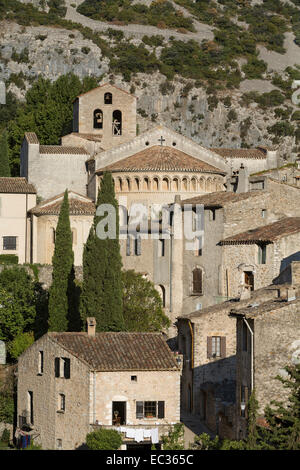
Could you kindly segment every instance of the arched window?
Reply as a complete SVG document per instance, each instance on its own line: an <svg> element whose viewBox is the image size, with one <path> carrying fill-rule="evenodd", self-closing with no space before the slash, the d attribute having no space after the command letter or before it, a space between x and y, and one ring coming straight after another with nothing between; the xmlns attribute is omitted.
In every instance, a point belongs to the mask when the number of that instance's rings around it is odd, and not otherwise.
<svg viewBox="0 0 300 470"><path fill-rule="evenodd" d="M98 109L97 108L94 112L94 128L97 129L102 129L103 127L103 114L102 110Z"/></svg>
<svg viewBox="0 0 300 470"><path fill-rule="evenodd" d="M186 178L183 178L182 181L182 190L187 191L188 187L188 183Z"/></svg>
<svg viewBox="0 0 300 470"><path fill-rule="evenodd" d="M149 180L146 176L143 180L143 190L149 190Z"/></svg>
<svg viewBox="0 0 300 470"><path fill-rule="evenodd" d="M169 189L169 182L168 178L163 178L162 183L162 190L164 191L168 191Z"/></svg>
<svg viewBox="0 0 300 470"><path fill-rule="evenodd" d="M193 287L192 285L193 293L196 294L202 294L203 292L203 276L202 269L199 268L195 268L193 271Z"/></svg>
<svg viewBox="0 0 300 470"><path fill-rule="evenodd" d="M104 94L104 104L112 104L112 94L109 92L108 92Z"/></svg>
<svg viewBox="0 0 300 470"><path fill-rule="evenodd" d="M166 305L166 294L165 287L162 285L157 286L159 287L159 291L162 301L162 305L164 309Z"/></svg>
<svg viewBox="0 0 300 470"><path fill-rule="evenodd" d="M153 191L158 191L158 184L159 186L158 178L154 177L156 178L153 178Z"/></svg>
<svg viewBox="0 0 300 470"><path fill-rule="evenodd" d="M194 191L192 192L196 191L197 187L197 182L195 178L192 178L191 181L191 191Z"/></svg>
<svg viewBox="0 0 300 470"><path fill-rule="evenodd" d="M140 185L139 179L138 178L134 178L133 183L133 190L135 191L139 191Z"/></svg>
<svg viewBox="0 0 300 470"><path fill-rule="evenodd" d="M116 110L113 112L112 123L112 133L114 136L118 136L122 135L122 112L118 110Z"/></svg>
<svg viewBox="0 0 300 470"><path fill-rule="evenodd" d="M179 187L178 179L176 178L175 177L172 181L172 191L178 191Z"/></svg>

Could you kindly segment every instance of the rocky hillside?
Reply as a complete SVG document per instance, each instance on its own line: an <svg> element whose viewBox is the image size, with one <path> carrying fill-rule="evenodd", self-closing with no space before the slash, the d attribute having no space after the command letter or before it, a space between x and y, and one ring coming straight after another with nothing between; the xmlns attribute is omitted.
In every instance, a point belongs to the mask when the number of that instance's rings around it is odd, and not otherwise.
<svg viewBox="0 0 300 470"><path fill-rule="evenodd" d="M0 0L0 78L6 82L7 88L20 100L24 100L26 92L39 75L54 81L60 75L72 72L80 77L95 76L101 84L108 80L138 96L138 133L160 122L206 146L219 147L251 147L266 145L278 147L283 160L293 161L300 152L300 107L291 102L292 83L300 77L300 0L286 1L273 0L237 1L230 0L208 1L179 0L175 1L152 0L66 0L37 0L18 2L14 0ZM2 104L0 114L5 109Z"/></svg>

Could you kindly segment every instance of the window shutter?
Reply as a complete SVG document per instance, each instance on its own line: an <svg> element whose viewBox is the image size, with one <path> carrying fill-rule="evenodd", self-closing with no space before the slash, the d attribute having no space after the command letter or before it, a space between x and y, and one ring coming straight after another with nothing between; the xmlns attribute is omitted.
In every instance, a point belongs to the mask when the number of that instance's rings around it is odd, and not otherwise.
<svg viewBox="0 0 300 470"><path fill-rule="evenodd" d="M193 270L193 292L195 293L202 294L202 270L198 268Z"/></svg>
<svg viewBox="0 0 300 470"><path fill-rule="evenodd" d="M163 401L158 401L158 417L159 419L163 419L165 416L165 402Z"/></svg>
<svg viewBox="0 0 300 470"><path fill-rule="evenodd" d="M66 358L64 360L64 377L67 379L71 378L70 377L70 359Z"/></svg>
<svg viewBox="0 0 300 470"><path fill-rule="evenodd" d="M126 255L129 256L130 256L131 252L130 251L130 244L131 240L129 235L127 236L126 245Z"/></svg>
<svg viewBox="0 0 300 470"><path fill-rule="evenodd" d="M136 418L139 419L143 419L144 415L144 403L140 401L137 401L136 404Z"/></svg>
<svg viewBox="0 0 300 470"><path fill-rule="evenodd" d="M226 337L221 337L221 356L222 358L226 357Z"/></svg>
<svg viewBox="0 0 300 470"><path fill-rule="evenodd" d="M60 377L60 358L56 357L55 360L55 377Z"/></svg>
<svg viewBox="0 0 300 470"><path fill-rule="evenodd" d="M207 337L207 358L211 358L212 356L212 337Z"/></svg>

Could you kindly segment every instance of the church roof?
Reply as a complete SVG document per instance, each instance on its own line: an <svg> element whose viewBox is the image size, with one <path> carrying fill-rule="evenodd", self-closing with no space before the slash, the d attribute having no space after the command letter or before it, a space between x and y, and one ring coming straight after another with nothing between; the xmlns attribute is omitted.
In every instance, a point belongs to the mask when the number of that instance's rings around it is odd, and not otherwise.
<svg viewBox="0 0 300 470"><path fill-rule="evenodd" d="M81 133L77 132L73 132L69 135L87 140L99 142L101 142L103 137L102 134L83 133Z"/></svg>
<svg viewBox="0 0 300 470"><path fill-rule="evenodd" d="M54 154L81 155L89 155L89 154L84 148L80 147L67 146L51 145L40 145L40 154Z"/></svg>
<svg viewBox="0 0 300 470"><path fill-rule="evenodd" d="M98 333L94 336L90 336L84 332L80 332L58 333L52 332L48 333L49 337L60 345L76 357L83 360L94 370L100 371L143 370L147 371L162 370L178 370L178 365L174 356L163 337L161 333L107 332L102 332Z"/></svg>
<svg viewBox="0 0 300 470"><path fill-rule="evenodd" d="M265 191L261 191L257 190L258 191L251 191L243 193L237 193L229 191L222 191L201 195L191 198L180 201L182 205L187 204L202 204L206 207L223 207L228 204L236 203L250 198L260 196L263 192L265 195Z"/></svg>
<svg viewBox="0 0 300 470"><path fill-rule="evenodd" d="M34 214L38 216L43 215L59 215L61 207L63 200L64 193L61 194L45 201L31 209L29 212ZM71 197L69 192L69 215L94 215L95 211L95 204L89 198L85 198L85 200L79 199L75 197Z"/></svg>
<svg viewBox="0 0 300 470"><path fill-rule="evenodd" d="M123 92L131 96L136 99L137 99L137 97L131 93L121 88L116 86L109 83L105 83L88 91L77 96L77 98L78 98L85 95L95 91L96 90L100 88L106 87L113 88L114 88Z"/></svg>
<svg viewBox="0 0 300 470"><path fill-rule="evenodd" d="M32 194L36 194L36 189L33 184L29 184L26 179L27 178L19 177L0 177L0 193L17 193Z"/></svg>
<svg viewBox="0 0 300 470"><path fill-rule="evenodd" d="M145 149L133 155L96 171L110 171L114 172L139 171L186 171L225 174L224 171L189 155L177 149L170 147L156 145Z"/></svg>
<svg viewBox="0 0 300 470"><path fill-rule="evenodd" d="M266 159L267 155L266 148L260 147L261 148L247 149L239 149L217 148L212 148L208 149L216 153L224 158L232 158L253 159Z"/></svg>
<svg viewBox="0 0 300 470"><path fill-rule="evenodd" d="M278 239L300 232L300 217L287 217L279 220L273 223L237 234L229 237L219 242L223 245L234 244L251 244L263 242L271 243Z"/></svg>

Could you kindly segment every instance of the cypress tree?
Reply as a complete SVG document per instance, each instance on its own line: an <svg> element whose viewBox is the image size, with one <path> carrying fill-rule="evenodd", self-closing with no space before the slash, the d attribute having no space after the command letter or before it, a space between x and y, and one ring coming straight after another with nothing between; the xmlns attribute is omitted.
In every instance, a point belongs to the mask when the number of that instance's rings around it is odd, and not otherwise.
<svg viewBox="0 0 300 470"><path fill-rule="evenodd" d="M69 212L68 191L66 190L61 208L56 231L55 249L52 261L53 268L52 279L52 284L49 291L49 318L48 323L50 331L67 331L68 327L69 305L68 292L70 288L69 284L73 266L74 256L72 249L72 234L70 225Z"/></svg>
<svg viewBox="0 0 300 470"><path fill-rule="evenodd" d="M5 130L0 137L0 177L9 177L11 176L9 162L8 147L7 138L7 134Z"/></svg>
<svg viewBox="0 0 300 470"><path fill-rule="evenodd" d="M122 265L119 242L119 225L118 204L115 198L113 180L110 173L104 173L101 183L101 187L98 193L97 207L102 204L110 204L115 208L116 214L116 239L109 238L101 239L97 236L96 232L98 224L106 215L100 217L95 214L94 220L84 249L83 258L83 282L81 300L81 315L83 320L90 316L95 317L97 322L97 331L120 331L124 330L124 322L122 308Z"/></svg>

